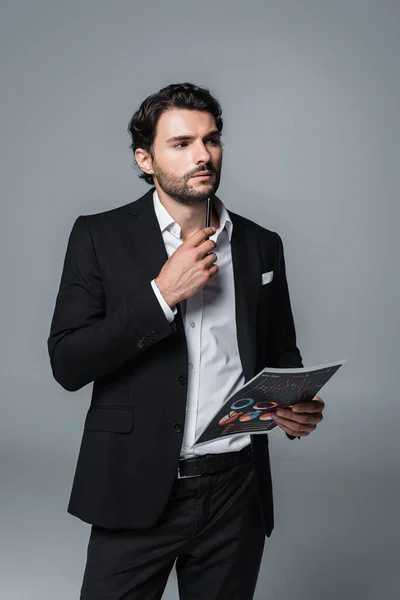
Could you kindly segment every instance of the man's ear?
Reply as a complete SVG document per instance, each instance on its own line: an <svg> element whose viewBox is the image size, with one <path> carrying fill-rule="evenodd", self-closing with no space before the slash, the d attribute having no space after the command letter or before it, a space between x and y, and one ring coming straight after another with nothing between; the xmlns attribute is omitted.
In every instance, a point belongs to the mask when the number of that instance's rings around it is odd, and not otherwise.
<svg viewBox="0 0 400 600"><path fill-rule="evenodd" d="M147 151L141 148L137 148L135 151L135 155L136 161L141 170L147 174L153 175L152 159L151 154Z"/></svg>

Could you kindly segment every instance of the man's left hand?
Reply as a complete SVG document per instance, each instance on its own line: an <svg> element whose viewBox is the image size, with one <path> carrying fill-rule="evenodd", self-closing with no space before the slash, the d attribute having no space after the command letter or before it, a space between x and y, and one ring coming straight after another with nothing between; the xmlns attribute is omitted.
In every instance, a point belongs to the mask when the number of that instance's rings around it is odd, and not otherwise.
<svg viewBox="0 0 400 600"><path fill-rule="evenodd" d="M290 435L303 437L308 435L315 430L318 424L322 421L323 417L322 413L325 407L324 401L320 397L316 396L310 402L295 404L290 408L281 408L271 415L272 418L282 430Z"/></svg>

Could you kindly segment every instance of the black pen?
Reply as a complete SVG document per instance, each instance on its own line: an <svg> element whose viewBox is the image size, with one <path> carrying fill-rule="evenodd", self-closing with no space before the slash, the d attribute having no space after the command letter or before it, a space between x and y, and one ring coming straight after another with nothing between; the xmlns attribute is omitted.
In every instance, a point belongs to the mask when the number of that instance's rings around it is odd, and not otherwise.
<svg viewBox="0 0 400 600"><path fill-rule="evenodd" d="M208 198L207 203L206 220L206 224L205 226L206 228L210 226L211 205L211 198Z"/></svg>

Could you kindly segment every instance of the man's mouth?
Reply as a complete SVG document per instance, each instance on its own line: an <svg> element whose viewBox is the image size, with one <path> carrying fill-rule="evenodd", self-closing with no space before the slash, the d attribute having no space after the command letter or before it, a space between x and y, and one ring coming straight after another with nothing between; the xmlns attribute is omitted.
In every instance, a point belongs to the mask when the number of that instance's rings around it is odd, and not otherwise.
<svg viewBox="0 0 400 600"><path fill-rule="evenodd" d="M209 177L213 174L210 172L201 172L203 173L199 173L191 177Z"/></svg>

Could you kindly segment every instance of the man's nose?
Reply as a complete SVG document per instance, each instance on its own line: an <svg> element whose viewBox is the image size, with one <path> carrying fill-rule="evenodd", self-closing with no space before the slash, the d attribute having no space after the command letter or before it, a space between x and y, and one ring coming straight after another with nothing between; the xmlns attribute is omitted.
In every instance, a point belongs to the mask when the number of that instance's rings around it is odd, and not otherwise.
<svg viewBox="0 0 400 600"><path fill-rule="evenodd" d="M196 147L194 150L194 161L196 164L203 163L203 162L206 164L210 161L211 157L210 153L207 150L205 146L201 141Z"/></svg>

